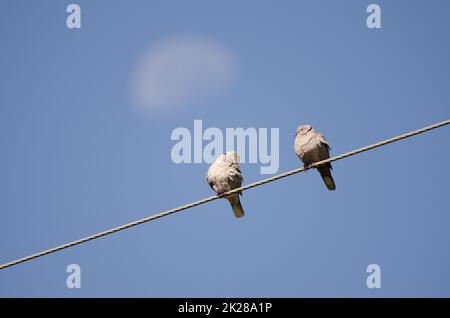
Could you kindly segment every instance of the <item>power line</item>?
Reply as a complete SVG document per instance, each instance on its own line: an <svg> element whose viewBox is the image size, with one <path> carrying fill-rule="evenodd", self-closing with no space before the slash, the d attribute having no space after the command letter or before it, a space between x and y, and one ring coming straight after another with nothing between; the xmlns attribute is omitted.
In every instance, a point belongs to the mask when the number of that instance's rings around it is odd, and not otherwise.
<svg viewBox="0 0 450 318"><path fill-rule="evenodd" d="M333 162L376 148L404 139L447 125L450 124L450 120L446 120L417 130L416 130L388 139L364 147L312 164L307 167L301 167L258 181L229 191L221 196L212 196L184 205L138 220L92 235L49 249L12 261L0 265L0 270L25 262L83 243L111 234L175 213L216 200L226 195L246 190L274 181L311 169L323 164Z"/></svg>

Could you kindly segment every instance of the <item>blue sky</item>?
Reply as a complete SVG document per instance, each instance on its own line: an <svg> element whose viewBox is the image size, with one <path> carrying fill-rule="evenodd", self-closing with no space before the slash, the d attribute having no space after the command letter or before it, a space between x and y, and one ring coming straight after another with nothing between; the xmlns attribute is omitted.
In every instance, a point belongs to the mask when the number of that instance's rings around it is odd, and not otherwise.
<svg viewBox="0 0 450 318"><path fill-rule="evenodd" d="M202 119L204 127L280 128L280 173L301 165L293 151L293 138L296 126L309 122L328 138L334 155L449 118L450 82L449 1L376 1L382 9L382 30L371 30L366 27L368 1L112 1L75 1L82 9L82 29L72 31L66 27L68 1L8 1L0 3L0 257L2 263L213 194L204 179L208 164L173 164L170 155L174 142L169 138L175 127L193 128L194 119ZM335 192L328 192L315 171L301 174L245 192L242 201L247 216L235 220L226 201L220 200L48 256L0 271L0 296L60 296L64 297L127 296L160 297L189 296L232 297L370 296L450 296L449 167L448 127L334 163ZM182 38L212 45L212 56L195 60L187 69L172 69L176 78L194 73L198 65L208 75L204 81L183 87L189 92L181 95L177 81L162 81L178 99L155 107L153 98L143 109L135 95L135 80L142 61L157 48ZM82 289L66 288L66 265L78 263L82 271ZM372 263L381 265L382 289L366 288L366 266ZM245 183L262 179L258 164L242 164ZM188 75L182 84L192 83Z"/></svg>

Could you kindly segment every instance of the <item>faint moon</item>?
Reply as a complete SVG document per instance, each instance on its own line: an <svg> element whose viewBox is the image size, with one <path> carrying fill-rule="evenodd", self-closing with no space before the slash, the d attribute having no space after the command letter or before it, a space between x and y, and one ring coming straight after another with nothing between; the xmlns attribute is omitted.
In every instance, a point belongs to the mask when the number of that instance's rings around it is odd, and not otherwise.
<svg viewBox="0 0 450 318"><path fill-rule="evenodd" d="M235 77L236 64L230 53L219 44L209 40L183 37L184 38L171 38L155 44L150 47L139 60L134 71L132 81L132 91L133 97L139 109L148 112L185 107L212 95L217 94L226 89Z"/></svg>

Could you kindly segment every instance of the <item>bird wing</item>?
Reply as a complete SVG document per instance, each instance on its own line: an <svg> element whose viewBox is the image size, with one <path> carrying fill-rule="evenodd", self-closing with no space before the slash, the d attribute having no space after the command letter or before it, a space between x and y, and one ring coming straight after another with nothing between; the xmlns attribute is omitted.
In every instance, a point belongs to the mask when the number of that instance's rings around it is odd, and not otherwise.
<svg viewBox="0 0 450 318"><path fill-rule="evenodd" d="M329 153L331 149L326 139L322 134L318 133L317 132L318 147L318 151L319 159L320 161L328 159L330 157ZM331 163L329 163L325 165L328 166L331 170L332 168Z"/></svg>
<svg viewBox="0 0 450 318"><path fill-rule="evenodd" d="M325 146L328 150L331 150L331 148L328 143L328 142L324 136L320 133L317 133L316 136L317 141L321 144Z"/></svg>

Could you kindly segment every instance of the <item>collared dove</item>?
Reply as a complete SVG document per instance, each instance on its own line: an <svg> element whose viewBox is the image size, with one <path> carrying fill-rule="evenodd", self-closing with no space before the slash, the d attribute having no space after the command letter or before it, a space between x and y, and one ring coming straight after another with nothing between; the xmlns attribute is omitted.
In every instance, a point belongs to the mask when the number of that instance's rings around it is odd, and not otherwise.
<svg viewBox="0 0 450 318"><path fill-rule="evenodd" d="M315 162L321 161L329 158L329 152L330 148L328 142L322 134L316 131L309 125L302 125L297 128L296 132L294 148L297 155L305 165L309 165ZM332 191L336 189L335 183L331 174L332 167L330 163L318 166L317 168L323 179L328 190Z"/></svg>
<svg viewBox="0 0 450 318"><path fill-rule="evenodd" d="M221 155L212 163L207 172L206 180L214 191L219 195L220 195L226 192L240 187L243 179L241 172L239 169L239 155L234 151L230 151ZM232 207L235 216L239 218L244 216L244 211L240 202L239 195L243 194L240 192L226 196Z"/></svg>

